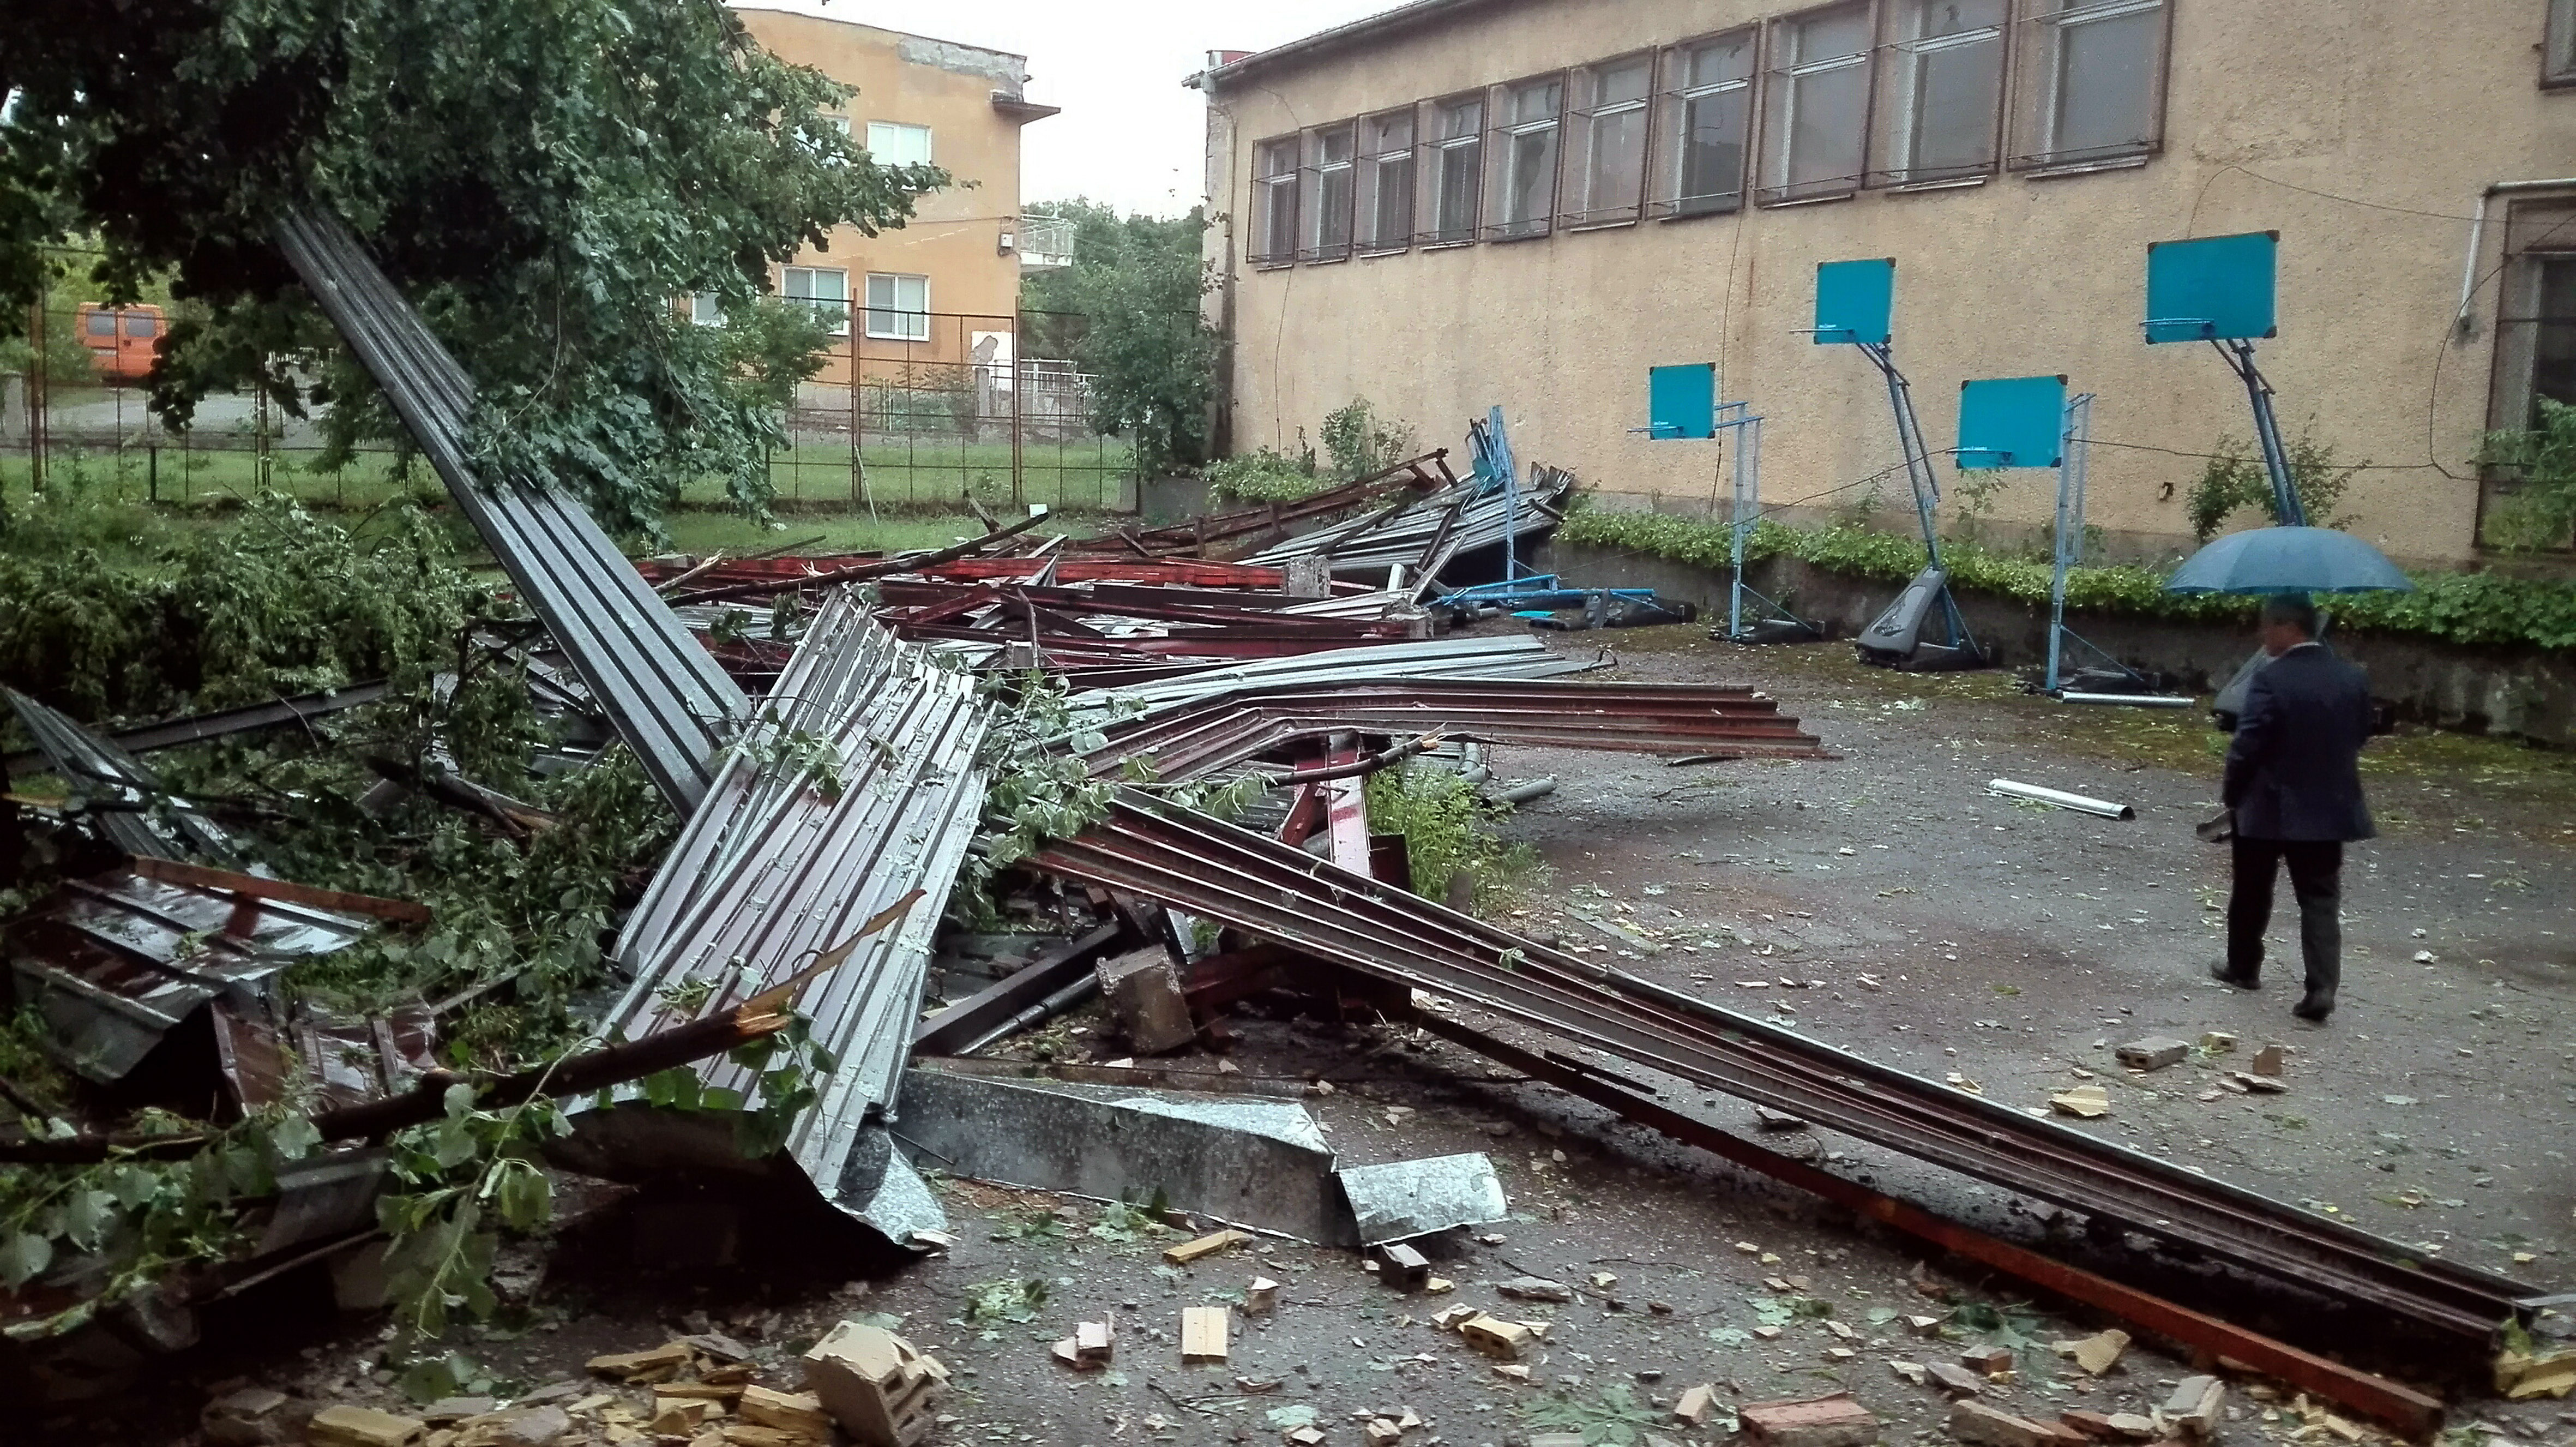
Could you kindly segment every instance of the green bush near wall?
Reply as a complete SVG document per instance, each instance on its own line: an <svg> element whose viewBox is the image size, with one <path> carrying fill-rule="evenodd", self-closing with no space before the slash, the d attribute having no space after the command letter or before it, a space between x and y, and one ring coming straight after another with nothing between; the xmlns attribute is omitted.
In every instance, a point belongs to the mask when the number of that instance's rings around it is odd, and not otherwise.
<svg viewBox="0 0 2576 1447"><path fill-rule="evenodd" d="M2343 595L2329 600L2338 629L2429 637L2452 643L2532 647L2553 651L2576 651L2576 583L2520 579L2488 573L2417 572L2417 593ZM1836 574L1895 582L1911 578L1922 566L1922 545L1911 537L1846 525L1801 530L1764 520L1747 539L1747 561L1785 556ZM2243 597L2163 593L2164 572L2132 564L2076 568L2069 573L2067 601L2071 610L2213 623L2248 621L2257 604ZM1729 565L1731 543L1728 525L1656 514L1585 511L1571 515L1555 534L1565 543L1617 549L1716 571ZM2052 566L2043 560L1997 553L1966 541L1948 541L1943 548L1954 588L2045 606L2049 600Z"/></svg>

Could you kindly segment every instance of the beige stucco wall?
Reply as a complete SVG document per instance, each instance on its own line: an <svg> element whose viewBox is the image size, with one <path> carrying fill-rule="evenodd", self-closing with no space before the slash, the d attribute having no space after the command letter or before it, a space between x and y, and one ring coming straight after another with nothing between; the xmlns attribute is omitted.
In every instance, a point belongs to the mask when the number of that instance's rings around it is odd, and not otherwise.
<svg viewBox="0 0 2576 1447"><path fill-rule="evenodd" d="M1241 263L1254 143L1285 132L1773 17L1791 7L1754 0L1525 0L1474 7L1441 27L1266 71L1211 92L1211 166L1223 215L1210 243L1225 272L1232 445L1286 444L1354 394L1419 424L1426 440L1458 447L1466 418L1502 403L1520 455L1574 468L1612 504L1696 512L1715 496L1715 445L1629 436L1645 419L1645 368L1654 363L1721 361L1721 392L1764 413L1764 499L1789 503L1890 466L1899 456L1882 384L1863 356L1808 340L1816 262L1878 255L1898 258L1895 356L1911 375L1930 446L1954 444L1958 385L1967 378L2062 372L2095 406L2092 456L2090 519L2135 554L2187 538L2183 498L2202 463L2139 448L2199 453L2252 431L2241 387L2208 348L2142 344L2143 252L2151 240L2276 228L2282 235L2281 336L2261 348L2289 436L2312 431L2347 461L2447 466L2363 472L2348 494L2348 525L2401 558L2431 561L2470 557L2478 488L2469 459L2485 426L2496 288L2488 277L2465 340L2453 331L2471 212L2488 182L2576 174L2576 94L2538 88L2541 0L2175 0L2163 151L2139 168L2043 180L2008 174L1973 188L1894 194L1318 265L1258 271ZM2055 475L2017 471L1992 504L1998 532L2046 525ZM2489 226L2480 274L2496 264L2498 227Z"/></svg>
<svg viewBox="0 0 2576 1447"><path fill-rule="evenodd" d="M796 264L847 269L850 293L864 304L866 272L926 275L933 319L927 344L860 340L864 359L960 362L976 331L1009 330L1009 321L958 321L945 313L1007 319L1015 316L1021 267L1016 253L1000 250L1001 236L1016 231L1020 191L1020 124L992 102L996 90L1019 96L1024 75L1022 58L822 17L746 8L737 11L751 34L768 51L857 88L845 105L854 138L863 145L870 120L931 127L932 161L956 178L950 187L920 198L907 225L867 238L851 227L836 228L827 247L801 250ZM844 344L816 382L847 385L849 358Z"/></svg>

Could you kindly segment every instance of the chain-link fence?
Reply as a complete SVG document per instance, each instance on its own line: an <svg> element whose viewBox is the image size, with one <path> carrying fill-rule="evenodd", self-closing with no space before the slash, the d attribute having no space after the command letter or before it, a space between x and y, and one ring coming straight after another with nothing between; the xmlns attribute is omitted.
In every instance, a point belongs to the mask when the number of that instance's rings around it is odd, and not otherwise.
<svg viewBox="0 0 2576 1447"><path fill-rule="evenodd" d="M1091 430L1092 381L1070 361L1083 319L1065 314L971 315L892 311L838 301L815 304L835 333L817 373L782 420L789 442L766 459L779 507L805 511L960 511L968 494L994 508L1040 502L1067 511L1111 511L1133 506L1133 453L1124 440ZM364 507L437 483L421 463L403 469L391 447L366 446L329 467L318 427L250 394L209 396L187 429L168 428L147 408L139 377L149 361L124 334L167 325L150 307L112 315L94 307L45 308L27 368L0 380L0 487L23 496L30 487L54 481L135 501L186 503L249 497L266 487L320 505ZM710 477L683 488L682 505L724 506L724 480Z"/></svg>

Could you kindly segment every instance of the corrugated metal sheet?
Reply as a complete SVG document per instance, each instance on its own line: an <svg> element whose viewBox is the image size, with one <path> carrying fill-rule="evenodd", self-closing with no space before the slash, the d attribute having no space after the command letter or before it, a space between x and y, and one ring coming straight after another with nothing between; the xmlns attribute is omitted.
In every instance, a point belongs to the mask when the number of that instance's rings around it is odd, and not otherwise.
<svg viewBox="0 0 2576 1447"><path fill-rule="evenodd" d="M738 1004L846 941L859 925L917 887L926 893L897 926L862 941L845 962L804 987L796 1004L841 1064L792 1135L789 1152L827 1198L836 1196L866 1123L890 1111L922 998L933 934L980 817L987 782L972 762L989 723L971 676L949 669L872 622L854 589L828 600L720 773L621 935L616 956L635 981L606 1021L632 1039ZM726 1060L701 1067L706 1083L757 1099L757 1079Z"/></svg>
<svg viewBox="0 0 2576 1447"><path fill-rule="evenodd" d="M275 900L262 900L118 871L92 879L66 881L49 900L12 922L4 935L18 1000L35 1006L48 1024L49 1047L71 1068L93 1081L114 1082L129 1073L170 1030L207 1003L225 998L253 1016L263 1010L273 977L293 961L342 949L373 927L367 920Z"/></svg>
<svg viewBox="0 0 2576 1447"><path fill-rule="evenodd" d="M90 796L107 806L89 811L108 841L129 855L182 860L201 858L229 861L234 856L226 833L183 801L170 796L154 773L121 748L93 734L57 710L11 688L6 697L27 732L75 796Z"/></svg>
<svg viewBox="0 0 2576 1447"><path fill-rule="evenodd" d="M1507 533L1525 539L1550 531L1560 523L1575 478L1562 470L1543 468L1518 498L1516 523L1512 496L1499 488L1487 492L1481 479L1468 481L1388 515L1306 533L1246 557L1248 564L1284 566L1290 559L1325 552L1335 577L1383 574L1390 566L1401 565L1410 584L1428 584L1457 556L1501 543Z"/></svg>
<svg viewBox="0 0 2576 1447"><path fill-rule="evenodd" d="M1405 678L1547 678L1602 666L1606 658L1558 654L1527 633L1406 642L1328 651L1197 670L1176 676L1077 693L1068 702L1073 714L1091 727L1103 721L1145 719L1234 689L1282 685L1329 686Z"/></svg>
<svg viewBox="0 0 2576 1447"><path fill-rule="evenodd" d="M747 706L741 691L693 640L579 503L545 478L483 478L466 448L474 394L471 380L344 226L328 215L299 210L276 223L281 250L387 398L464 513L666 796L684 811L696 807L713 779L715 753Z"/></svg>

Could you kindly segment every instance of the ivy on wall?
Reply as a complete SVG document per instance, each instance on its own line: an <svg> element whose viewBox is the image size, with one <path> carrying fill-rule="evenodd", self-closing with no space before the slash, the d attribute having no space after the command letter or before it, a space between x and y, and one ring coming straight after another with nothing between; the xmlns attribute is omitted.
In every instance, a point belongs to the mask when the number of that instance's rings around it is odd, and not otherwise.
<svg viewBox="0 0 2576 1447"><path fill-rule="evenodd" d="M2415 572L2416 593L2343 595L2330 600L2337 629L2432 638L2450 643L2576 650L2576 583L2514 578L2491 573ZM1923 565L1922 545L1913 538L1844 524L1801 530L1766 520L1757 524L1745 547L1748 562L1784 556L1839 575L1896 582L1911 578ZM2201 622L2250 622L2257 602L2243 597L2165 594L2164 571L2136 565L2078 567L2069 573L2067 606L2080 611ZM1556 531L1557 541L1615 549L1714 570L1728 566L1731 545L1728 525L1657 514L1578 511ZM2003 554L1966 541L1946 541L1943 549L1953 588L2046 606L2053 569L2046 560Z"/></svg>

